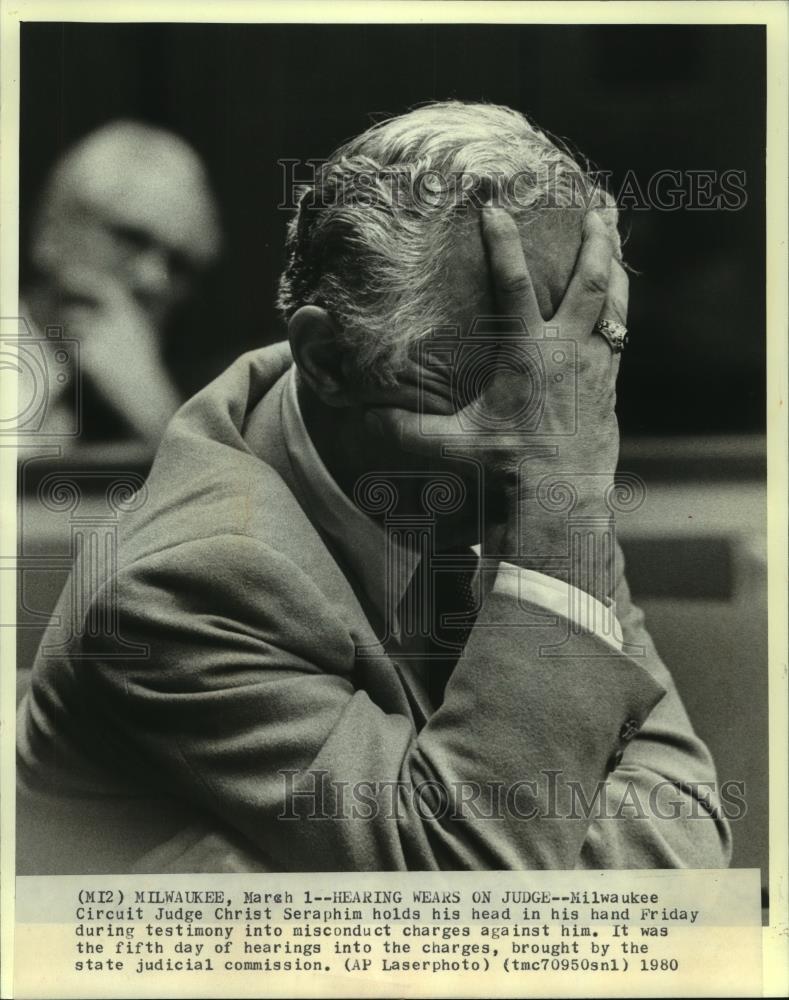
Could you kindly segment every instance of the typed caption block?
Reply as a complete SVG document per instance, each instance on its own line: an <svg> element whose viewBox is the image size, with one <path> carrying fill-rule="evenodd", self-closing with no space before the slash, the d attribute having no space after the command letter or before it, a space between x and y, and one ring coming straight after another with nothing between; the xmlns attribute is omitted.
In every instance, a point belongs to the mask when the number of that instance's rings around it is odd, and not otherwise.
<svg viewBox="0 0 789 1000"><path fill-rule="evenodd" d="M233 997L538 996L754 996L761 988L761 942L759 877L757 871L649 871L617 872L488 872L58 877L18 879L15 966L16 997Z"/></svg>

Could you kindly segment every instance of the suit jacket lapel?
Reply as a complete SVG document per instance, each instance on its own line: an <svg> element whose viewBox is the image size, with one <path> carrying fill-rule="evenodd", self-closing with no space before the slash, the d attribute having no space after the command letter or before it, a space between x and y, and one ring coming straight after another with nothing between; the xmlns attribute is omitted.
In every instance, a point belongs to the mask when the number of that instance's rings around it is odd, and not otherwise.
<svg viewBox="0 0 789 1000"><path fill-rule="evenodd" d="M330 539L316 528L329 553L325 577L314 581L334 604L341 606L356 644L360 687L374 693L376 701L387 711L405 715L412 718L417 729L421 728L430 713L425 697L409 670L396 666L376 635L368 612L363 609L358 582L352 578L348 567L344 566ZM257 404L254 416L254 429L247 442L254 452L280 475L309 519L309 505L291 463L284 436L282 414L282 403L286 385L287 372L265 393ZM252 413L248 411L241 434L248 430Z"/></svg>

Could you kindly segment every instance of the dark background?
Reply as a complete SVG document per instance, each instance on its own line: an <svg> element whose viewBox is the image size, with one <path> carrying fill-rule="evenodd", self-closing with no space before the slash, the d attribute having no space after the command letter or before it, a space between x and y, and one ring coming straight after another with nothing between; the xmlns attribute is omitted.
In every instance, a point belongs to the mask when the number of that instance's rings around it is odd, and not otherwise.
<svg viewBox="0 0 789 1000"><path fill-rule="evenodd" d="M641 273L631 284L631 344L625 356L619 406L624 435L758 433L764 430L764 262L765 38L762 26L124 25L27 23L22 30L21 141L21 214L23 247L32 208L49 168L71 142L109 119L129 116L172 128L195 146L208 167L223 215L226 243L224 259L173 323L170 356L175 375L186 392L194 391L242 351L284 337L273 303L288 213L276 208L283 195L279 158L320 158L381 115L395 114L432 99L486 100L513 106L612 173L615 192L631 169L643 188L655 170L744 170L747 176L748 203L741 211L624 211L627 261Z"/></svg>

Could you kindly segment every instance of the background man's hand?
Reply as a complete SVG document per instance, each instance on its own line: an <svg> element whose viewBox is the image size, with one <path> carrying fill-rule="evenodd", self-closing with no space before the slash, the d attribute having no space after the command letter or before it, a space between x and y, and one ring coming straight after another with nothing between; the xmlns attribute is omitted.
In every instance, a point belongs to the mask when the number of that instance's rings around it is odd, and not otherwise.
<svg viewBox="0 0 789 1000"><path fill-rule="evenodd" d="M83 376L91 379L94 388L108 404L121 414L137 437L155 447L167 423L180 404L181 397L166 368L163 358L162 332L155 328L145 311L121 283L110 276L95 274L83 268L78 271L67 271L61 277L63 302L62 311L69 335L80 340L80 360Z"/></svg>

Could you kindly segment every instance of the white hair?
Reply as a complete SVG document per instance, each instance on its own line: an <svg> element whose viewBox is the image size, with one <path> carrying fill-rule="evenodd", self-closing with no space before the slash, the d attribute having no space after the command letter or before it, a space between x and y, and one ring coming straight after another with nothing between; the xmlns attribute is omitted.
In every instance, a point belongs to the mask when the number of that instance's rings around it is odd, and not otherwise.
<svg viewBox="0 0 789 1000"><path fill-rule="evenodd" d="M280 280L278 305L287 320L303 304L323 306L336 322L341 346L348 348L361 376L378 383L392 383L414 340L445 323L452 314L446 282L449 253L461 222L489 199L506 205L516 218L547 207L588 207L590 201L610 203L575 159L515 110L491 104L446 102L430 104L377 124L339 148L318 171L314 184L304 192L287 232L288 263Z"/></svg>

